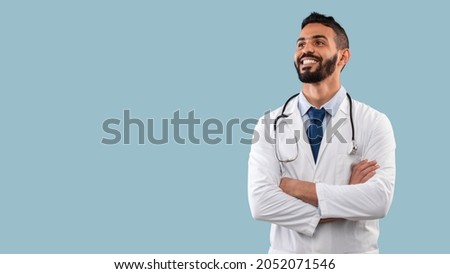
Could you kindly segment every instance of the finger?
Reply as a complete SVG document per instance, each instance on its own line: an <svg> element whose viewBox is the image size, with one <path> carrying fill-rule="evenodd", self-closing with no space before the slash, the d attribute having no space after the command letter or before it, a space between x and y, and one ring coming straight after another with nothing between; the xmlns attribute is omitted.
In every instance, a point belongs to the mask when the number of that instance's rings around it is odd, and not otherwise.
<svg viewBox="0 0 450 274"><path fill-rule="evenodd" d="M379 165L372 165L370 166L369 166L361 170L360 173L363 177L364 176L368 173L374 171L376 171L379 167Z"/></svg>
<svg viewBox="0 0 450 274"><path fill-rule="evenodd" d="M374 171L379 168L379 165L370 165L372 166L368 166L363 169L360 170L359 173L361 177L363 177L368 173Z"/></svg>
<svg viewBox="0 0 450 274"><path fill-rule="evenodd" d="M353 164L353 167L358 167L365 163L369 162L367 161L369 160L365 159L363 160L362 160L359 162L355 164Z"/></svg>
<svg viewBox="0 0 450 274"><path fill-rule="evenodd" d="M355 178L360 178L362 177L361 172L362 172L370 165L368 161L366 160L362 160L352 168L352 176L355 176Z"/></svg>
<svg viewBox="0 0 450 274"><path fill-rule="evenodd" d="M357 163L352 165L352 171L357 170L363 165L367 163L367 162L366 158L365 160L363 160Z"/></svg>
<svg viewBox="0 0 450 274"><path fill-rule="evenodd" d="M376 169L380 168L379 167L378 165L374 166L371 166L371 167L361 171L358 173L357 177L354 177L355 181L353 181L351 182L364 183L366 182L375 175Z"/></svg>
<svg viewBox="0 0 450 274"><path fill-rule="evenodd" d="M366 182L367 181L371 178L376 174L376 170L381 166L377 165L375 166L374 166L365 170L361 175L363 178L362 177L362 182Z"/></svg>
<svg viewBox="0 0 450 274"><path fill-rule="evenodd" d="M363 163L362 163L356 167L356 171L360 172L366 170L364 169L370 168L376 166L377 162L375 161L368 161Z"/></svg>
<svg viewBox="0 0 450 274"><path fill-rule="evenodd" d="M366 182L373 177L376 173L376 171L372 171L368 172L362 179L361 182L364 183Z"/></svg>
<svg viewBox="0 0 450 274"><path fill-rule="evenodd" d="M361 164L361 168L362 167L372 166L377 164L376 160L372 160L374 161L367 161Z"/></svg>
<svg viewBox="0 0 450 274"><path fill-rule="evenodd" d="M376 164L376 160L375 162L373 161L364 160L360 162L359 162L357 166L356 165L356 169L362 170L368 167Z"/></svg>

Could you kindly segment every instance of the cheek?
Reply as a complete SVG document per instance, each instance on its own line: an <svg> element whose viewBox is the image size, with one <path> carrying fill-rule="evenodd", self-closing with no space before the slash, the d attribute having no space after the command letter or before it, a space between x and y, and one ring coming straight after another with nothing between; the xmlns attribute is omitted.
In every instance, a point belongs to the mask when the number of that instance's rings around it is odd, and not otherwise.
<svg viewBox="0 0 450 274"><path fill-rule="evenodd" d="M300 51L296 51L294 54L294 60L295 64L299 64L297 62L299 57L301 56L301 52Z"/></svg>

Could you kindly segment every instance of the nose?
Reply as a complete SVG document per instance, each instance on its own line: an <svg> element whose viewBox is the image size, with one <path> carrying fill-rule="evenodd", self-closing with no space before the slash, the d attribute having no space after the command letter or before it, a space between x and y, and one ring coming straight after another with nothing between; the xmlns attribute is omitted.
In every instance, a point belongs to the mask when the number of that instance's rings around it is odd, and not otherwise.
<svg viewBox="0 0 450 274"><path fill-rule="evenodd" d="M304 44L302 48L301 49L301 50L303 54L308 53L313 53L314 51L314 47L310 41L308 39Z"/></svg>

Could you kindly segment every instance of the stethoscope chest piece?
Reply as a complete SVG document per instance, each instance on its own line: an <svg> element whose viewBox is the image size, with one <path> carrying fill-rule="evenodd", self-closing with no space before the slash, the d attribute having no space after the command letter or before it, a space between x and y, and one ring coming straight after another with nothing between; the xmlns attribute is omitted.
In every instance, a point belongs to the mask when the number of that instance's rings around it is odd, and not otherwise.
<svg viewBox="0 0 450 274"><path fill-rule="evenodd" d="M355 141L353 140L348 144L348 148L347 151L349 155L355 155L358 150L358 147Z"/></svg>

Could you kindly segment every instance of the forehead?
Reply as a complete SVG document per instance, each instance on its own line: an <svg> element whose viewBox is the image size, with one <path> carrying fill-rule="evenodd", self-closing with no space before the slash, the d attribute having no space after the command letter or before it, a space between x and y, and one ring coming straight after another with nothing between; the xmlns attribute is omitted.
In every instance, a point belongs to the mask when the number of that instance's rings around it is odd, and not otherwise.
<svg viewBox="0 0 450 274"><path fill-rule="evenodd" d="M325 36L328 40L333 41L334 41L335 34L332 28L326 26L319 23L311 23L307 25L300 31L299 39L300 38L305 38L305 39L320 35L321 36Z"/></svg>

